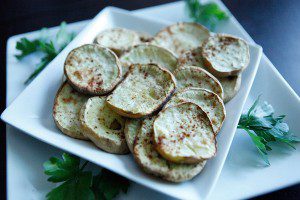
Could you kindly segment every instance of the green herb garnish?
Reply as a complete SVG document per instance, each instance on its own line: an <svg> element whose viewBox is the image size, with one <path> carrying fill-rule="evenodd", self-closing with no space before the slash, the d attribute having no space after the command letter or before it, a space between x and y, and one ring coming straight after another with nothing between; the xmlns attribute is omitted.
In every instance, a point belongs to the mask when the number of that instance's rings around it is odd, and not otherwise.
<svg viewBox="0 0 300 200"><path fill-rule="evenodd" d="M37 51L38 50L39 42L40 41L36 40L31 41L26 38L21 38L20 41L18 41L16 45L16 49L20 50L21 52L21 54L17 55L14 56L19 60L23 59L26 56Z"/></svg>
<svg viewBox="0 0 300 200"><path fill-rule="evenodd" d="M66 200L110 200L117 196L122 190L125 194L127 191L129 186L129 182L128 180L109 171L104 169L97 175L93 176L92 171L84 171L85 166L88 164L88 160L80 166L80 158L70 155L64 152L61 159L56 157L52 157L47 161L43 164L44 168L44 173L49 176L48 181L55 183L62 183L46 195L47 200L55 200L59 199Z"/></svg>
<svg viewBox="0 0 300 200"><path fill-rule="evenodd" d="M20 52L20 54L14 56L19 60L21 60L28 55L33 54L31 53L41 52L43 53L43 57L41 58L40 62L37 66L35 71L26 79L25 84L29 83L32 79L36 77L57 55L70 43L75 36L75 34L73 33L68 33L66 30L66 23L62 22L60 26L60 29L56 35L55 40L53 41L42 37L38 39L32 40L30 40L26 38L22 38L17 42L16 47ZM44 33L47 29L43 28L42 30Z"/></svg>
<svg viewBox="0 0 300 200"><path fill-rule="evenodd" d="M223 11L222 11L216 3L209 3L203 4L201 3L197 0L186 0L186 5L189 15L190 18L194 21L204 25L205 26L211 30L214 30L218 22L224 20L228 19L228 15Z"/></svg>
<svg viewBox="0 0 300 200"><path fill-rule="evenodd" d="M300 142L300 139L294 136L292 132L290 132L289 127L283 120L285 115L274 117L274 110L272 106L266 102L260 102L260 98L259 96L247 113L242 115L237 128L245 130L248 133L256 147L260 155L267 165L271 165L268 159L268 151L272 150L271 145L272 141L280 144L284 144L294 149L295 149L294 142Z"/></svg>

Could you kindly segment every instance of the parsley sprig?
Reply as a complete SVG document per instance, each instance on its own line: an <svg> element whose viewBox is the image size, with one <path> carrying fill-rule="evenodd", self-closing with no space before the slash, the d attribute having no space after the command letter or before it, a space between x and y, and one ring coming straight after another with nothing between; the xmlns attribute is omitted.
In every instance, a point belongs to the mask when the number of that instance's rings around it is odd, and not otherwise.
<svg viewBox="0 0 300 200"><path fill-rule="evenodd" d="M263 160L264 160L267 165L271 165L268 159L268 151L272 151L271 145L273 141L280 144L285 144L295 150L294 142L300 142L300 139L293 135L293 133L289 130L289 126L283 120L285 117L285 115L281 115L276 117L274 115L274 110L272 106L266 102L261 102L259 96L247 113L243 114L240 118L239 125L238 123L238 128L246 131L251 138Z"/></svg>
<svg viewBox="0 0 300 200"><path fill-rule="evenodd" d="M218 22L224 20L228 19L228 15L223 11L222 11L216 3L209 3L203 4L198 1L199 0L186 0L186 5L188 12L190 18L194 21L202 24L208 28L212 30L214 30Z"/></svg>
<svg viewBox="0 0 300 200"><path fill-rule="evenodd" d="M91 171L83 171L88 163L88 160L80 166L80 158L71 155L63 152L62 159L56 157L52 157L47 161L43 164L44 168L44 173L49 176L48 181L55 183L61 183L61 184L48 193L45 197L49 200L55 200L59 199L66 200L110 200L117 196L122 190L125 194L127 191L129 186L129 182L128 180L109 171L104 169L98 174L94 176Z"/></svg>
<svg viewBox="0 0 300 200"><path fill-rule="evenodd" d="M54 40L53 41L46 38L50 38L48 37L42 37L38 39L32 40L30 40L26 38L22 38L17 42L16 47L20 52L19 54L15 55L15 56L18 60L22 60L25 57L33 53L39 52L43 52L43 56L37 66L34 72L26 79L25 84L27 84L37 76L48 64L70 43L75 36L75 34L73 33L68 33L66 29L66 23L62 22L60 26L60 28ZM43 32L44 32L48 29L42 28Z"/></svg>

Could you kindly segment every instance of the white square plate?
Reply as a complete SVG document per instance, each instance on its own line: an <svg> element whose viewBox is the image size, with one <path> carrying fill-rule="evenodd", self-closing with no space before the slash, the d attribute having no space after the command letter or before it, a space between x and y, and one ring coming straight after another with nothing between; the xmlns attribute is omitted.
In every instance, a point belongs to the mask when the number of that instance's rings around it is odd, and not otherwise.
<svg viewBox="0 0 300 200"><path fill-rule="evenodd" d="M122 27L154 34L164 27L170 24L169 22L158 21L141 17L133 16L129 12L114 8L109 7L101 11L94 19L47 67L21 94L2 114L1 118L6 122L34 137L45 142L86 159L92 162L126 177L141 184L180 199L185 198L188 193L190 199L199 199L206 198L215 184L220 173L233 138L240 115L254 79L261 56L262 51L260 46L254 45L250 45L250 53L251 59L249 67L244 71L243 76L241 89L235 98L226 105L227 117L218 139L218 153L216 157L208 162L205 168L201 174L191 181L179 184L168 183L149 176L142 172L134 162L131 155L114 155L101 151L88 142L73 139L64 135L56 128L52 118L52 107L55 94L61 82L61 78L63 73L63 65L66 55L74 48L87 43L91 43L98 32L105 29L113 27Z"/></svg>

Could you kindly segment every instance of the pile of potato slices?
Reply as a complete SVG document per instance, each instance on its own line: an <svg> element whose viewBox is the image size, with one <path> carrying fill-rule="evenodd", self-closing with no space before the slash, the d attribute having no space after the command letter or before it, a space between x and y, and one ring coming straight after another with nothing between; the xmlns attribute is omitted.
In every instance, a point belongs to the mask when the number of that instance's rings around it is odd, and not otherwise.
<svg viewBox="0 0 300 200"><path fill-rule="evenodd" d="M217 143L216 138L221 129L226 116L224 103L230 101L237 93L241 84L241 73L248 66L250 58L248 44L241 39L230 35L212 33L199 24L182 22L172 25L158 32L155 36L122 28L114 28L100 32L92 44L85 44L71 51L66 58L64 66L64 73L66 80L61 86L56 95L53 110L53 115L56 125L64 134L77 139L89 140L102 150L116 154L123 154L132 153L136 162L145 172L172 182L181 182L191 179L201 172L209 158L213 158L217 152Z"/></svg>

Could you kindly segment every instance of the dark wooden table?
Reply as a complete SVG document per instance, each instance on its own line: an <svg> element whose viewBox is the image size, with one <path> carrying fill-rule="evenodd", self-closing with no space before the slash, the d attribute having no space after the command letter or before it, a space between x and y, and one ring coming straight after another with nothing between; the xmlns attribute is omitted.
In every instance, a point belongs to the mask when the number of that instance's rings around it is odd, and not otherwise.
<svg viewBox="0 0 300 200"><path fill-rule="evenodd" d="M224 0L225 4L256 42L262 46L266 54L285 78L298 94L300 93L300 41L299 37L300 33L300 0L245 0L241 1L235 0ZM0 0L0 72L1 87L0 94L1 100L0 104L2 113L5 107L6 91L6 66L5 62L6 52L6 41L10 36L30 31L38 30L43 27L49 27L56 26L62 21L73 22L92 18L103 8L110 5L132 10L165 3L173 1L171 0L125 0L109 0L111 1L90 0ZM5 199L6 191L5 146L5 125L0 121L1 134L0 139L1 155L0 156L1 168L1 184L0 199ZM258 197L256 199L300 199L300 185L296 185L291 187Z"/></svg>

